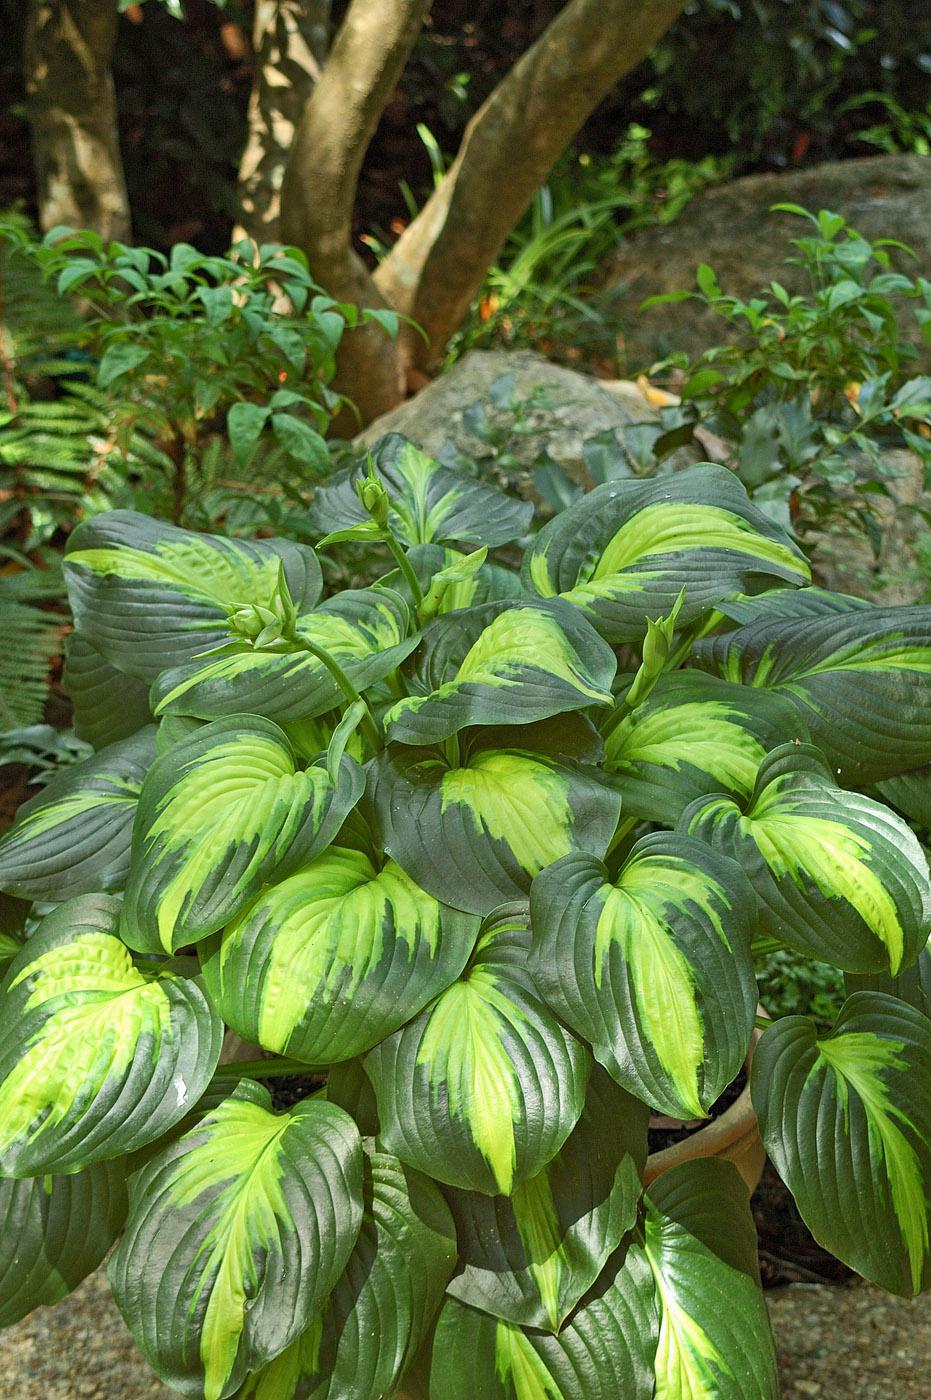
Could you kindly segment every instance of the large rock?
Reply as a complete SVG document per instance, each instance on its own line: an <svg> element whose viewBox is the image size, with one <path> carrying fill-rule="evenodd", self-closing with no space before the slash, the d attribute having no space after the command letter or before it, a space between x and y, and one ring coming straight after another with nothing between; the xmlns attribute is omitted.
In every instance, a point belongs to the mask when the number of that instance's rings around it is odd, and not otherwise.
<svg viewBox="0 0 931 1400"><path fill-rule="evenodd" d="M693 199L672 224L643 231L625 244L611 269L611 282L626 288L622 298L628 371L635 371L675 349L693 356L733 335L728 322L692 302L661 306L637 314L638 305L648 296L693 287L696 266L703 261L715 268L722 290L745 297L760 292L774 278L795 293L806 289L802 270L785 266L785 259L793 253L788 241L805 230L802 220L787 214L768 212L776 202L793 202L815 212L825 208L841 214L868 239L895 238L912 247L918 259L892 254L898 268L912 275L931 276L931 157L896 155L829 163L794 172L748 176L710 189ZM906 338L915 338L915 324L906 312L900 320ZM923 364L931 364L931 348L923 347Z"/></svg>

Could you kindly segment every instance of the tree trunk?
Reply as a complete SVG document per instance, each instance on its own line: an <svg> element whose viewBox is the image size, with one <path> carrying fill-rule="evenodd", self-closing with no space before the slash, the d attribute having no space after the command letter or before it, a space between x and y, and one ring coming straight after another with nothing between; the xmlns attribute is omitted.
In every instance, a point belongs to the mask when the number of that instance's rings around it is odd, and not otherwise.
<svg viewBox="0 0 931 1400"><path fill-rule="evenodd" d="M31 0L27 28L25 60L27 96L37 174L40 222L44 230L60 224L93 229L105 239L130 239L130 212L119 146L114 88L109 66L116 35L118 15L115 0Z"/></svg>
<svg viewBox="0 0 931 1400"><path fill-rule="evenodd" d="M248 111L248 133L239 171L239 222L233 240L248 236L258 243L280 241L280 194L284 171L300 117L322 69L328 47L331 0L256 0L253 37L255 69Z"/></svg>

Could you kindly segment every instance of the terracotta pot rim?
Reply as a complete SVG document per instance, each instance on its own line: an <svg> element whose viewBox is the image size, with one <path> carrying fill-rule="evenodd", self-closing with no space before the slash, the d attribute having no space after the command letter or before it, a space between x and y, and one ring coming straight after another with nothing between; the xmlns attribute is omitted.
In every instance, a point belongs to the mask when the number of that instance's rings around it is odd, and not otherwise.
<svg viewBox="0 0 931 1400"><path fill-rule="evenodd" d="M745 1139L753 1138L758 1132L757 1119L752 1105L749 1080L738 1097L721 1116L698 1129L688 1137L648 1156L644 1173L644 1184L648 1185L665 1170L690 1160L721 1155L728 1148ZM744 1066L748 1076L756 1046L764 1031L754 1027ZM768 1019L765 1009L758 1005L757 1014Z"/></svg>

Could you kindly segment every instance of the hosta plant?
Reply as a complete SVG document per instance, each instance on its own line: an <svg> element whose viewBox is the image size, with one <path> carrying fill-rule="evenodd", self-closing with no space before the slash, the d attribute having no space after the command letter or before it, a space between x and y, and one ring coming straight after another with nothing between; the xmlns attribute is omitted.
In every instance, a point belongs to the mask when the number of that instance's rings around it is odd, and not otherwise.
<svg viewBox="0 0 931 1400"><path fill-rule="evenodd" d="M724 467L702 465L657 481L610 481L581 498L529 540L519 574L489 560L488 548L527 538L525 507L389 437L373 460L317 492L318 550L274 538L251 543L194 533L126 511L95 517L72 533L66 563L75 628L66 676L79 730L96 748L28 802L0 846L0 888L32 905L20 939L5 938L0 1031L0 1318L8 1324L65 1294L105 1257L117 1304L154 1371L180 1394L212 1400L376 1400L381 1397L482 1400L767 1400L779 1391L745 1184L731 1163L697 1156L644 1185L650 1113L703 1120L740 1073L757 1026L751 1090L764 1143L817 1239L871 1281L906 1296L931 1282L928 1205L931 1188L931 884L921 839L931 816L931 608L881 609L810 587L805 557ZM850 994L831 1029L801 1015L769 1022L758 1008L755 961L776 949L843 970ZM384 579L324 598L318 551L354 539L385 553Z"/></svg>

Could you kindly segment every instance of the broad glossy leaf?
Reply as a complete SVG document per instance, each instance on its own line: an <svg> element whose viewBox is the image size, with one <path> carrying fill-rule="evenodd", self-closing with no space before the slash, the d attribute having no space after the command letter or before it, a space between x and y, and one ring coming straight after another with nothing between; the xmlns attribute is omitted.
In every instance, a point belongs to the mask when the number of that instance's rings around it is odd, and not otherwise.
<svg viewBox="0 0 931 1400"><path fill-rule="evenodd" d="M722 601L718 606L719 611L727 617L742 625L763 620L773 621L805 617L811 618L872 607L868 601L854 596L832 592L815 586L796 589L783 588L748 597L733 598Z"/></svg>
<svg viewBox="0 0 931 1400"><path fill-rule="evenodd" d="M931 1021L915 1008L880 992L859 992L847 999L831 1032L820 1037L815 1023L804 1017L783 1018L767 1030L756 1048L751 1075L752 1098L766 1149L796 1200L803 1218L817 1241L855 1270L891 1292L909 1296L931 1285L931 1250L929 1246L929 1202L931 1198Z"/></svg>
<svg viewBox="0 0 931 1400"><path fill-rule="evenodd" d="M0 1172L13 1177L67 1171L132 1151L154 1140L180 1120L206 1088L219 1058L223 1028L190 964L138 969L125 946L115 935L120 903L108 896L84 896L53 909L14 960L0 986Z"/></svg>
<svg viewBox="0 0 931 1400"><path fill-rule="evenodd" d="M530 970L548 1005L580 1036L592 1044L595 1056L624 1088L661 1111L680 1118L702 1117L738 1072L749 1045L757 994L749 946L756 904L741 869L694 838L657 832L638 841L613 881L601 861L579 853L567 856L536 877L531 892L531 915L534 934Z"/></svg>
<svg viewBox="0 0 931 1400"><path fill-rule="evenodd" d="M652 1400L654 1393L652 1367L658 1324L649 1268L642 1247L633 1244L615 1256L602 1277L556 1336L546 1331L522 1328L449 1298L438 1319L432 1354L429 1400L583 1400Z"/></svg>
<svg viewBox="0 0 931 1400"><path fill-rule="evenodd" d="M931 762L931 607L862 608L832 615L757 622L696 645L699 663L731 681L787 695L798 707L816 746L822 750L841 784L857 787L884 779Z"/></svg>
<svg viewBox="0 0 931 1400"><path fill-rule="evenodd" d="M925 765L920 768L896 776L877 783L869 794L890 805L903 814L910 824L925 833L931 833L931 765Z"/></svg>
<svg viewBox="0 0 931 1400"><path fill-rule="evenodd" d="M921 951L916 962L894 976L888 973L860 974L845 974L845 985L848 992L865 991L882 992L902 1000L931 1018L931 940Z"/></svg>
<svg viewBox="0 0 931 1400"><path fill-rule="evenodd" d="M122 1315L154 1371L183 1395L222 1400L299 1336L330 1293L350 1257L362 1220L362 1147L357 1128L342 1110L318 1098L302 1100L288 1114L272 1114L268 1092L243 1080L234 1092L191 1130L152 1159L131 1180L129 1223L109 1266L109 1278Z"/></svg>
<svg viewBox="0 0 931 1400"><path fill-rule="evenodd" d="M488 922L465 973L415 1019L367 1055L364 1065L375 1090L383 1145L406 1162L447 1184L490 1194L508 1194L543 1167L562 1146L582 1112L590 1062L581 1045L564 1029L539 999L525 969L529 939L525 914L512 908Z"/></svg>
<svg viewBox="0 0 931 1400"><path fill-rule="evenodd" d="M405 1166L390 1154L372 1151L364 1157L364 1207L361 1231L347 1266L323 1310L301 1336L244 1387L241 1400L377 1400L393 1393L402 1373L423 1342L439 1306L457 1257L454 1224L437 1187L427 1178Z"/></svg>
<svg viewBox="0 0 931 1400"><path fill-rule="evenodd" d="M327 846L360 795L365 782L358 764L344 756L334 785L325 763L299 769L287 735L272 721L245 715L208 723L171 746L152 766L143 785L133 838L133 854L121 930L130 947L152 952L171 951L202 939L226 925L271 878L280 878Z"/></svg>
<svg viewBox="0 0 931 1400"><path fill-rule="evenodd" d="M11 830L0 840L0 888L20 897L57 902L80 894L122 889L129 871L132 828L144 775L155 755L155 728L151 725L137 735L114 744L87 759L58 773L38 795L23 805Z"/></svg>
<svg viewBox="0 0 931 1400"><path fill-rule="evenodd" d="M344 695L322 661L307 651L285 652L241 648L205 656L164 672L153 687L152 700L156 714L177 713L209 719L242 713L259 714L283 723L315 717L345 702ZM360 692L395 669L419 642L419 634L408 636L409 614L403 599L392 591L378 587L364 590L346 590L298 619L296 632L327 652L339 665Z"/></svg>
<svg viewBox="0 0 931 1400"><path fill-rule="evenodd" d="M395 702L384 716L388 738L409 744L431 744L447 738L472 725L523 725L567 711L611 702L610 687L616 668L615 657L577 610L561 603L506 602L484 604L437 620L425 629L423 646L407 670L410 695Z"/></svg>
<svg viewBox="0 0 931 1400"><path fill-rule="evenodd" d="M116 669L88 639L74 631L66 639L62 685L72 702L75 734L98 750L134 734L153 720L149 706L147 683Z"/></svg>
<svg viewBox="0 0 931 1400"><path fill-rule="evenodd" d="M661 1322L655 1357L656 1400L702 1400L778 1400L780 1392L771 1330L759 1281L756 1237L745 1184L729 1161L712 1158L692 1161L665 1171L651 1186L646 1197L645 1250L652 1275Z"/></svg>
<svg viewBox="0 0 931 1400"><path fill-rule="evenodd" d="M323 580L314 550L285 540L243 541L186 530L133 511L114 511L100 514L78 526L69 537L65 566L69 597L78 630L86 634L109 662L130 675L152 682L164 668L181 665L228 638L227 609L238 604L270 605L275 596L282 567L291 595L301 612L312 608L319 598Z"/></svg>
<svg viewBox="0 0 931 1400"><path fill-rule="evenodd" d="M562 1149L541 1172L519 1185L510 1197L445 1189L459 1241L459 1269L446 1291L461 1301L519 1325L557 1332L637 1219L646 1152L649 1110L614 1083L604 1070L595 1065L590 1078L583 1113Z"/></svg>
<svg viewBox="0 0 931 1400"><path fill-rule="evenodd" d="M797 586L809 581L809 565L786 533L752 504L735 474L721 466L703 465L654 480L611 481L592 490L551 520L537 535L524 559L524 582L545 598L559 595L583 610L603 637L612 642L639 641L646 631L646 620L670 613L683 586L686 591L678 622L683 625L733 593L755 593L778 579Z"/></svg>
<svg viewBox="0 0 931 1400"><path fill-rule="evenodd" d="M931 920L931 884L927 860L914 834L894 812L864 796L837 788L818 751L808 746L789 745L772 752L761 766L750 802L740 804L727 797L702 798L682 814L681 827L738 862L750 878L759 900L759 931L806 954L852 972L897 971L913 962L927 941Z"/></svg>
<svg viewBox="0 0 931 1400"><path fill-rule="evenodd" d="M384 849L427 890L457 907L484 914L506 901L526 897L533 877L543 868L575 848L603 856L618 824L620 796L598 768L512 745L515 737L525 739L525 731L503 730L493 735L500 748L485 747L490 731L480 731L461 748L459 762L453 766L437 749L391 747L369 766L369 790L378 838Z"/></svg>
<svg viewBox="0 0 931 1400"><path fill-rule="evenodd" d="M391 433L379 441L372 454L376 474L388 490L390 502L389 524L396 536L407 546L461 542L494 547L519 538L529 529L533 513L532 504L515 500L496 487L440 464L398 433ZM356 483L364 479L369 469L365 462L316 489L312 510L312 524L322 535L369 519L357 493Z"/></svg>
<svg viewBox="0 0 931 1400"><path fill-rule="evenodd" d="M736 685L697 671L683 671L661 677L646 702L629 714L611 731L605 742L605 766L618 777L624 815L674 826L686 805L708 793L728 793L745 799L752 791L760 762L772 748L807 737L802 718L788 699Z"/></svg>
<svg viewBox="0 0 931 1400"><path fill-rule="evenodd" d="M0 1180L0 1328L10 1326L41 1305L53 1305L72 1290L100 1264L124 1224L127 1204L122 1162L97 1163L74 1175L44 1175L22 1180Z"/></svg>
<svg viewBox="0 0 931 1400"><path fill-rule="evenodd" d="M318 1065L347 1059L366 1051L417 1013L459 975L473 949L480 922L475 917L447 908L421 889L393 860L377 866L366 852L334 844L292 876L267 888L228 928L205 964L206 983L225 1021L246 1040Z"/></svg>

